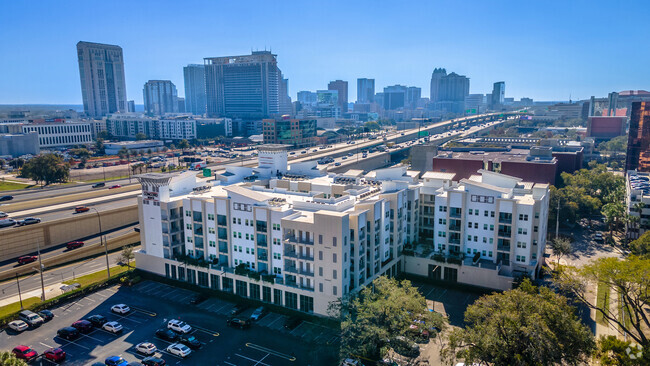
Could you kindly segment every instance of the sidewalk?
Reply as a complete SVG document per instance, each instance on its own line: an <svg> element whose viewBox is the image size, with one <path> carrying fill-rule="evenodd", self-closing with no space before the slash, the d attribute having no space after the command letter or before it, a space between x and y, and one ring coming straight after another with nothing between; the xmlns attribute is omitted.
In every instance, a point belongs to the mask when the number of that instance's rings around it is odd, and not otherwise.
<svg viewBox="0 0 650 366"><path fill-rule="evenodd" d="M59 288L65 284L62 283L58 283L46 286L45 287L45 296L46 300L50 299L63 294L63 291ZM42 294L42 288L31 290L32 291L21 292L22 299L24 300L31 297L35 297L40 298ZM10 297L0 300L0 307L11 304L20 302L20 297L17 295Z"/></svg>

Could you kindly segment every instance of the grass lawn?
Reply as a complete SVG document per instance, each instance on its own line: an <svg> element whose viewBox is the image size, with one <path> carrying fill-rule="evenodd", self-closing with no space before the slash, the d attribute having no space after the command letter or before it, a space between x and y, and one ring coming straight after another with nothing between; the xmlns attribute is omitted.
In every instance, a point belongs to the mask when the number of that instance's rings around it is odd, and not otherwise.
<svg viewBox="0 0 650 366"><path fill-rule="evenodd" d="M17 312L21 310L20 302L16 302L11 304L0 307L0 318ZM26 308L34 304L40 303L41 301L39 297L31 297L23 300L23 307Z"/></svg>
<svg viewBox="0 0 650 366"><path fill-rule="evenodd" d="M0 191L17 190L33 187L33 185L12 182L0 181Z"/></svg>
<svg viewBox="0 0 650 366"><path fill-rule="evenodd" d="M100 271L79 277L73 280L64 281L63 283L68 284L79 283L82 287L98 282L107 278L107 274L105 269ZM122 266L111 267L110 272L111 276L126 272L131 269L135 268L135 261L131 261L131 268L127 267L126 265Z"/></svg>
<svg viewBox="0 0 650 366"><path fill-rule="evenodd" d="M621 300L619 295L618 310L619 316L619 320L620 319L624 320L623 321L628 330L631 326L631 318L630 309L624 305L623 301Z"/></svg>
<svg viewBox="0 0 650 366"><path fill-rule="evenodd" d="M609 309L610 299L610 288L607 284L599 283L598 286L596 303L597 307L605 309ZM603 325L607 325L608 323L601 312L597 310L596 315L596 322Z"/></svg>
<svg viewBox="0 0 650 366"><path fill-rule="evenodd" d="M91 183L102 182L106 181L102 178L98 178L100 179L96 179L88 180L80 179L78 180L87 183ZM125 176L109 177L107 176L106 180L111 180L124 179L129 178L129 175L123 175Z"/></svg>

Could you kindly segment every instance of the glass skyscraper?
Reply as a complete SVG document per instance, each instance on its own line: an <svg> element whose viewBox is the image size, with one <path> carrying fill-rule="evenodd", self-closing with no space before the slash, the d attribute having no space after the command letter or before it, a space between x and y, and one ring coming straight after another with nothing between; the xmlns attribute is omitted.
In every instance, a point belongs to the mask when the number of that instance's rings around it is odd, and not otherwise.
<svg viewBox="0 0 650 366"><path fill-rule="evenodd" d="M80 41L77 46L79 68L84 111L88 117L101 117L111 113L122 112L127 112L127 102L122 48L118 46Z"/></svg>
<svg viewBox="0 0 650 366"><path fill-rule="evenodd" d="M170 80L149 80L144 86L143 92L144 98L144 106L146 114L160 116L166 113L178 113L177 92L175 85Z"/></svg>
<svg viewBox="0 0 650 366"><path fill-rule="evenodd" d="M197 64L190 64L183 68L184 74L185 106L185 111L197 115L204 115L206 112L205 67L205 65Z"/></svg>

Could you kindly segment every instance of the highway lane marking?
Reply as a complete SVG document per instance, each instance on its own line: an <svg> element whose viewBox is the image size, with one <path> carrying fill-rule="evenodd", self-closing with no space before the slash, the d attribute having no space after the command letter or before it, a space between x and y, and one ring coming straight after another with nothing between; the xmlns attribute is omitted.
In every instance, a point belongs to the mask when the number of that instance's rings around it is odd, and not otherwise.
<svg viewBox="0 0 650 366"><path fill-rule="evenodd" d="M262 346L251 343L246 343L245 346L263 352L276 356L276 357L283 358L292 362L296 360L296 357L279 352Z"/></svg>

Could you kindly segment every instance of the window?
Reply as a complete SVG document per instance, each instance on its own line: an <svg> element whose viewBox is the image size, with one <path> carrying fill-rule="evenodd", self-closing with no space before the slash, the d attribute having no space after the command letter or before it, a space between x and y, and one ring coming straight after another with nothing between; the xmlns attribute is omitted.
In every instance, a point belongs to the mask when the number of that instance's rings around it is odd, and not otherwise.
<svg viewBox="0 0 650 366"><path fill-rule="evenodd" d="M282 306L282 291L278 289L273 289L273 303L276 305Z"/></svg>
<svg viewBox="0 0 650 366"><path fill-rule="evenodd" d="M208 220L213 221L214 221L214 214L207 214Z"/></svg>
<svg viewBox="0 0 650 366"><path fill-rule="evenodd" d="M439 211L442 212L447 212L447 207L445 206L439 206Z"/></svg>
<svg viewBox="0 0 650 366"><path fill-rule="evenodd" d="M488 230L488 224L484 224L483 226L483 230Z"/></svg>
<svg viewBox="0 0 650 366"><path fill-rule="evenodd" d="M474 229L478 229L478 223L474 223Z"/></svg>
<svg viewBox="0 0 650 366"><path fill-rule="evenodd" d="M538 226L534 226L534 232L537 233L538 231Z"/></svg>
<svg viewBox="0 0 650 366"><path fill-rule="evenodd" d="M490 211L490 217L494 218L495 216L495 211Z"/></svg>
<svg viewBox="0 0 650 366"><path fill-rule="evenodd" d="M321 251L319 251L319 260L323 260L323 252Z"/></svg>
<svg viewBox="0 0 650 366"><path fill-rule="evenodd" d="M469 215L473 215L473 209L470 208L469 211Z"/></svg>
<svg viewBox="0 0 650 366"><path fill-rule="evenodd" d="M494 231L494 225L490 225L489 228L490 231Z"/></svg>
<svg viewBox="0 0 650 366"><path fill-rule="evenodd" d="M475 242L478 242L478 238L479 237L475 236L473 238Z"/></svg>
<svg viewBox="0 0 650 366"><path fill-rule="evenodd" d="M185 216L187 217L191 217L192 215L191 211L186 211Z"/></svg>
<svg viewBox="0 0 650 366"><path fill-rule="evenodd" d="M471 241L472 237L473 236L469 235L467 237L467 241Z"/></svg>
<svg viewBox="0 0 650 366"><path fill-rule="evenodd" d="M323 292L323 283L319 283L319 292Z"/></svg>
<svg viewBox="0 0 650 366"><path fill-rule="evenodd" d="M233 217L233 224L236 224L237 223L237 219Z"/></svg>
<svg viewBox="0 0 650 366"><path fill-rule="evenodd" d="M337 270L333 270L332 273L332 275L333 279L337 279Z"/></svg>
<svg viewBox="0 0 650 366"><path fill-rule="evenodd" d="M262 301L267 302L271 302L271 288L267 286L263 286L262 289Z"/></svg>
<svg viewBox="0 0 650 366"><path fill-rule="evenodd" d="M472 222L468 222L468 228L472 228Z"/></svg>
<svg viewBox="0 0 650 366"><path fill-rule="evenodd" d="M493 254L493 252L491 251L488 252L488 257L490 257L491 258Z"/></svg>
<svg viewBox="0 0 650 366"><path fill-rule="evenodd" d="M293 293L286 291L285 294L285 306L291 309L297 310L298 309L297 296L295 293Z"/></svg>
<svg viewBox="0 0 650 366"><path fill-rule="evenodd" d="M318 243L321 244L322 244L323 240L323 235L319 234L319 236Z"/></svg>
<svg viewBox="0 0 650 366"><path fill-rule="evenodd" d="M186 223L186 229L191 230L192 229L192 225L188 223L187 225Z"/></svg>
<svg viewBox="0 0 650 366"><path fill-rule="evenodd" d="M534 260L536 260L537 254L536 253L532 253L531 259Z"/></svg>
<svg viewBox="0 0 650 366"><path fill-rule="evenodd" d="M337 286L333 286L332 289L332 294L336 296L337 296Z"/></svg>
<svg viewBox="0 0 650 366"><path fill-rule="evenodd" d="M319 276L323 276L323 267L319 267L318 273L319 271Z"/></svg>
<svg viewBox="0 0 650 366"><path fill-rule="evenodd" d="M335 246L336 248L337 244L337 237L333 237L332 242L333 242L333 246Z"/></svg>
<svg viewBox="0 0 650 366"><path fill-rule="evenodd" d="M488 217L488 211L486 210L484 210L484 217Z"/></svg>
<svg viewBox="0 0 650 366"><path fill-rule="evenodd" d="M209 242L209 246L212 247L216 247L216 242L211 240Z"/></svg>
<svg viewBox="0 0 650 366"><path fill-rule="evenodd" d="M483 243L487 243L487 238L486 237L482 237L482 239Z"/></svg>
<svg viewBox="0 0 650 366"><path fill-rule="evenodd" d="M471 248L467 248L467 254L471 254Z"/></svg>
<svg viewBox="0 0 650 366"><path fill-rule="evenodd" d="M211 227L208 227L208 232L211 234L215 234L215 228Z"/></svg>
<svg viewBox="0 0 650 366"><path fill-rule="evenodd" d="M489 244L493 244L493 238L489 238Z"/></svg>
<svg viewBox="0 0 650 366"><path fill-rule="evenodd" d="M535 218L538 219L539 219L539 212L535 212Z"/></svg>
<svg viewBox="0 0 650 366"><path fill-rule="evenodd" d="M310 313L313 312L313 298L308 296L300 295L300 310L306 312Z"/></svg>
<svg viewBox="0 0 650 366"><path fill-rule="evenodd" d="M333 258L332 256L333 263L337 263L337 254L335 253L333 253Z"/></svg>

